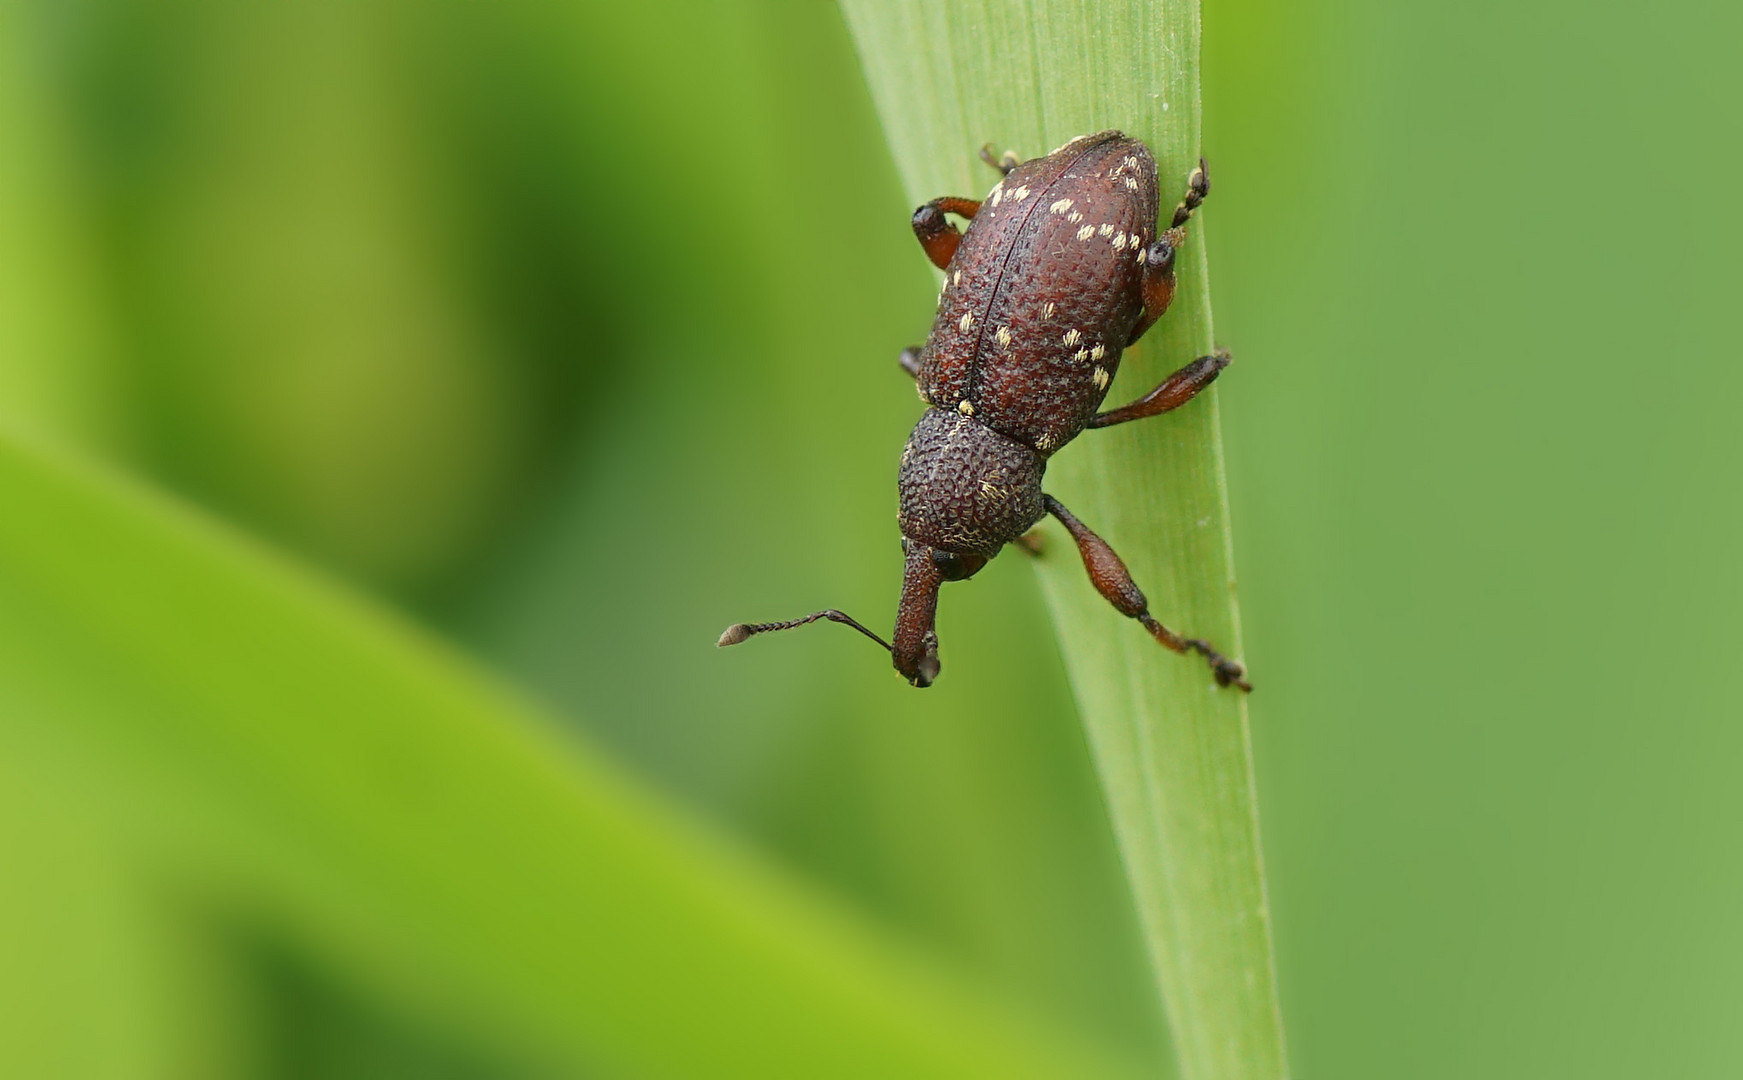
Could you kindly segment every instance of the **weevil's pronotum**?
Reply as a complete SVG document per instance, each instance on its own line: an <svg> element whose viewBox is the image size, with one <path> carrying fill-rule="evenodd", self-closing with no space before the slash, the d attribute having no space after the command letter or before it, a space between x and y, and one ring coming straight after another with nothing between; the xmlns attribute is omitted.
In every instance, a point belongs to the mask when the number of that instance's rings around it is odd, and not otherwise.
<svg viewBox="0 0 1743 1080"><path fill-rule="evenodd" d="M1183 637L1155 620L1146 599L1113 549L1040 487L1048 458L1083 431L1167 413L1191 400L1230 363L1226 351L1199 357L1128 406L1099 411L1124 349L1139 339L1167 309L1175 291L1174 263L1188 220L1209 192L1205 164L1200 160L1166 229L1159 229L1157 167L1146 145L1115 130L1076 138L1046 156L1025 162L981 156L1004 175L984 200L942 197L920 206L911 222L926 255L946 274L936 317L925 346L902 351L900 366L915 378L925 410L900 457L898 517L905 556L904 581L892 644L836 609L785 622L733 625L718 639L721 646L824 619L848 624L890 651L896 669L916 687L930 686L940 671L934 613L941 583L967 579L1049 513L1072 535L1095 587L1121 613L1137 620L1164 646L1179 653L1196 652L1208 661L1217 684L1250 690L1243 668L1201 640ZM970 221L965 234L946 218L947 213Z"/></svg>

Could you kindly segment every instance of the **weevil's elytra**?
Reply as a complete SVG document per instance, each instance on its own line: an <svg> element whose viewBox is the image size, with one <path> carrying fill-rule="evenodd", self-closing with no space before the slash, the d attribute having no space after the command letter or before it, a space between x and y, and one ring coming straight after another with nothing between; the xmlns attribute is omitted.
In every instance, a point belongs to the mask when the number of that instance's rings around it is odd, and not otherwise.
<svg viewBox="0 0 1743 1080"><path fill-rule="evenodd" d="M1250 690L1243 668L1201 640L1182 637L1152 618L1143 595L1112 548L1041 488L1048 458L1083 431L1165 413L1190 401L1229 364L1223 350L1191 361L1137 401L1107 412L1100 409L1124 351L1162 315L1173 298L1175 253L1185 239L1185 226L1209 191L1202 159L1166 226L1161 226L1156 163L1146 145L1115 130L1074 139L1044 157L1023 162L982 151L982 158L1004 175L982 202L953 196L935 199L915 210L911 224L927 256L945 275L931 332L923 347L904 349L900 360L927 406L900 457L898 517L905 555L904 584L892 643L837 610L824 611L789 622L729 626L719 645L824 619L848 624L890 650L895 668L915 686L929 686L940 670L934 613L941 583L967 579L1049 513L1071 533L1095 587L1117 610L1141 623L1161 644L1177 652L1196 652L1206 659L1218 684ZM970 221L965 233L949 221L948 214Z"/></svg>

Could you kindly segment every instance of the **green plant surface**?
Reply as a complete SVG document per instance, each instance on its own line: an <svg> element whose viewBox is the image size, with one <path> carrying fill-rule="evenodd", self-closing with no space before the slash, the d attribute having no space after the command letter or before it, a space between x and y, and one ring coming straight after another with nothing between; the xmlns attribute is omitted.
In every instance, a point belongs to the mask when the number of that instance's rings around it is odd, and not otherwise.
<svg viewBox="0 0 1743 1080"><path fill-rule="evenodd" d="M11 1030L73 1056L67 1074L90 1075L76 1061L105 1054L65 1035L86 1000L118 1032L133 1063L174 1060L175 1036L153 1028L162 994L99 991L185 977L151 969L151 911L170 923L178 906L204 913L201 924L295 944L341 981L521 1060L568 1075L601 1068L640 1075L1087 1076L1113 1071L1094 1049L1055 1040L1043 1029L994 1010L650 796L582 744L561 739L542 716L400 622L321 584L165 498L8 438L0 454L0 738L8 767L34 781L0 800L0 849L37 884L0 904L6 934L33 940L0 975ZM50 1076L28 1045L0 1073ZM220 998L181 1015L217 1016Z"/></svg>
<svg viewBox="0 0 1743 1080"><path fill-rule="evenodd" d="M1064 531L1051 526L1040 571L1117 833L1183 1075L1189 1078L1272 1078L1286 1073L1257 824L1245 701L1240 693L1216 689L1203 664L1164 653L1138 626L1116 614L1092 589ZM914 203L941 194L975 195L990 186L991 175L973 157L986 141L1029 158L1082 133L1117 127L1144 139L1157 155L1166 198L1179 189L1200 153L1199 13L1192 2L879 3L843 0L906 191ZM1163 623L1241 654L1214 388L1177 414L1089 434L1059 454L1048 473L1047 489L1116 547ZM1213 345L1205 255L1206 214L1200 212L1181 260L1179 292L1165 320L1126 359L1109 400L1127 401ZM1224 380L1237 386L1244 372L1238 362Z"/></svg>

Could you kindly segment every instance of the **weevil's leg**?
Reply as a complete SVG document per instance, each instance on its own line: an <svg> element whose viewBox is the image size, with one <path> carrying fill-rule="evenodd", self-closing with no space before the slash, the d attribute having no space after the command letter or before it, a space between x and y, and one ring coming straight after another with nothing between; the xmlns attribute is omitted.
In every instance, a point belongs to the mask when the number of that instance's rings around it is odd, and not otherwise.
<svg viewBox="0 0 1743 1080"><path fill-rule="evenodd" d="M1187 192L1175 209L1171 218L1170 230L1182 228L1209 194L1208 169L1205 159L1201 157L1196 167L1189 176Z"/></svg>
<svg viewBox="0 0 1743 1080"><path fill-rule="evenodd" d="M980 201L957 197L940 197L918 207L911 218L912 228L930 260L941 270L947 267L962 237L960 230L946 218L945 214L953 214L966 219L973 219L980 207Z"/></svg>
<svg viewBox="0 0 1743 1080"><path fill-rule="evenodd" d="M1202 157L1189 179L1187 192L1173 212L1169 227L1146 249L1142 287L1145 308L1127 343L1135 343L1161 316L1171 304L1176 285L1174 269L1176 251L1185 240L1185 225L1208 194L1209 187L1206 163Z"/></svg>
<svg viewBox="0 0 1743 1080"><path fill-rule="evenodd" d="M980 157L986 164L999 171L1002 176L1006 176L1022 163L1014 152L1007 150L995 159L990 141L980 149Z"/></svg>
<svg viewBox="0 0 1743 1080"><path fill-rule="evenodd" d="M918 379L921 372L921 360L922 346L911 346L902 350L899 357L899 363L902 369L912 377Z"/></svg>
<svg viewBox="0 0 1743 1080"><path fill-rule="evenodd" d="M1161 414L1184 405L1215 380L1220 372L1233 361L1227 350L1219 349L1214 352L1196 359L1174 373L1141 398L1125 406L1097 414L1086 425L1091 428L1100 428Z"/></svg>
<svg viewBox="0 0 1743 1080"><path fill-rule="evenodd" d="M1186 638L1165 627L1152 617L1147 608L1147 599L1133 581L1126 567L1110 546L1050 496L1043 495L1045 508L1068 529L1077 545L1092 582L1100 593L1121 613L1139 621L1160 644L1178 653L1197 652L1206 659L1219 686L1236 686L1245 691L1251 690L1242 665L1224 657L1203 640Z"/></svg>
<svg viewBox="0 0 1743 1080"><path fill-rule="evenodd" d="M1182 231L1171 229L1147 248L1144 254L1145 261L1141 289L1144 308L1127 342L1128 347L1137 342L1170 306L1176 289L1176 279L1174 268L1176 257L1175 239L1168 234Z"/></svg>

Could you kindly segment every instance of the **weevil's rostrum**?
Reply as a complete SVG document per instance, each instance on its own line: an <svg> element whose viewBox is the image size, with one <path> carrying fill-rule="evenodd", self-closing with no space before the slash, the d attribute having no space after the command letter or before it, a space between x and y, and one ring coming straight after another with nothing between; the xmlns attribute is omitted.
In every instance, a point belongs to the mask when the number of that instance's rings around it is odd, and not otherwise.
<svg viewBox="0 0 1743 1080"><path fill-rule="evenodd" d="M928 686L940 671L934 613L941 582L967 579L1050 512L1070 531L1097 591L1171 650L1202 654L1219 684L1250 690L1242 667L1201 640L1179 636L1150 616L1145 598L1112 548L1040 488L1048 457L1085 430L1153 416L1183 405L1214 380L1230 359L1221 351L1195 359L1127 407L1099 411L1124 351L1162 315L1173 297L1175 252L1185 238L1185 226L1209 190L1204 163L1200 161L1166 227L1160 227L1156 164L1146 145L1115 130L1077 138L1045 156L1022 163L982 156L1004 174L984 200L938 198L916 209L911 224L927 255L945 273L936 316L925 346L905 350L900 358L927 406L902 453L898 482L905 582L891 644L839 611L824 611L788 622L734 625L721 636L720 645L824 619L846 623L890 650L895 668L915 686ZM946 214L970 221L964 234Z"/></svg>

